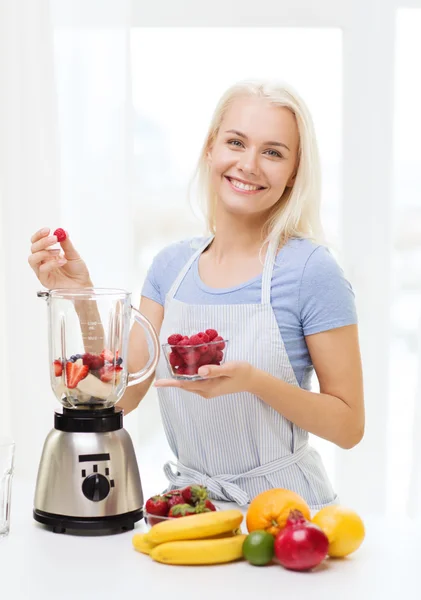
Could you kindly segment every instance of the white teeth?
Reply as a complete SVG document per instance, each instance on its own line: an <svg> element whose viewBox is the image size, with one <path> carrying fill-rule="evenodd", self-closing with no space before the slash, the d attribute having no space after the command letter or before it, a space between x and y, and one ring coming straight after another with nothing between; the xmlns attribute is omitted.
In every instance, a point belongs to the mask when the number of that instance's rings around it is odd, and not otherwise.
<svg viewBox="0 0 421 600"><path fill-rule="evenodd" d="M262 186L256 186L245 184L236 180L232 179L230 179L231 184L235 187L242 190L250 191L254 191L258 190Z"/></svg>

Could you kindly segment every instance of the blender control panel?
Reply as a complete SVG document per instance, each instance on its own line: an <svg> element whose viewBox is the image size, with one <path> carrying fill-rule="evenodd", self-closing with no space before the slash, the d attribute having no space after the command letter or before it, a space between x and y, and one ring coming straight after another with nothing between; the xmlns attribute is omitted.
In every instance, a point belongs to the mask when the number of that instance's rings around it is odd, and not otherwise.
<svg viewBox="0 0 421 600"><path fill-rule="evenodd" d="M105 499L115 484L113 479L110 479L109 467L104 467L102 463L107 462L111 459L109 453L102 453L100 454L91 454L79 455L79 462L81 464L82 492L86 498L94 502L97 502ZM83 463L89 463L93 463L90 468L84 467Z"/></svg>

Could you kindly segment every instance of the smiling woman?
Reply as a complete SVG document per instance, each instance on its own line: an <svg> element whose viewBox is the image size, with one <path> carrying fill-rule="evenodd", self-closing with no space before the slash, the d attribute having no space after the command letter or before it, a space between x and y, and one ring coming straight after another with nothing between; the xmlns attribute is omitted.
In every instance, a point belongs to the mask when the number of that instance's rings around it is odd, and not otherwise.
<svg viewBox="0 0 421 600"><path fill-rule="evenodd" d="M212 492L213 498L245 504L268 488L287 488L301 495L313 510L338 501L317 451L308 444L309 432L347 449L360 442L364 429L364 409L356 314L352 289L328 249L320 243L322 236L319 215L320 193L320 169L312 119L302 99L289 87L270 83L244 82L230 87L217 105L199 159L197 172L206 200L209 235L201 239L186 240L167 247L154 258L143 288L140 310L160 333L162 345L175 333L183 346L194 344L193 333L209 344L204 332L216 330L227 341L224 364L202 347L209 356L198 372L202 380L183 381L173 378L163 355L155 373L164 430L177 461L175 473L168 462L163 468L171 486L179 487L192 482L205 484ZM70 275L88 274L80 255L72 273L52 259L44 260L50 241L45 231L34 235L30 264L42 265L36 274L51 274L63 284ZM153 379L127 389L119 404L126 413L138 407ZM143 353L145 341L135 329L130 336L129 364ZM311 392L310 379L314 369L320 383L320 393Z"/></svg>

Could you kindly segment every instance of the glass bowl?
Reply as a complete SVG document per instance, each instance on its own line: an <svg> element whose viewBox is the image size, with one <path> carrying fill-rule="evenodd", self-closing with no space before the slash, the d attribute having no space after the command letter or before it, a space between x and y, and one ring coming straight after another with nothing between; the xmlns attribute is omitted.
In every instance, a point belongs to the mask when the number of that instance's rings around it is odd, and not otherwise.
<svg viewBox="0 0 421 600"><path fill-rule="evenodd" d="M202 366L215 364L218 365L224 364L229 341L224 338L223 340L213 341L207 343L192 345L172 345L167 343L162 345L162 349L172 378L180 380L189 380L191 381L205 379L198 374L198 369Z"/></svg>
<svg viewBox="0 0 421 600"><path fill-rule="evenodd" d="M156 524L159 523L167 521L171 521L175 519L186 518L187 518L192 515L187 515L184 517L173 517L153 515L148 513L144 507L143 511L144 519L145 523L149 529ZM220 510L217 506L216 511ZM200 514L204 514L202 513L197 513Z"/></svg>

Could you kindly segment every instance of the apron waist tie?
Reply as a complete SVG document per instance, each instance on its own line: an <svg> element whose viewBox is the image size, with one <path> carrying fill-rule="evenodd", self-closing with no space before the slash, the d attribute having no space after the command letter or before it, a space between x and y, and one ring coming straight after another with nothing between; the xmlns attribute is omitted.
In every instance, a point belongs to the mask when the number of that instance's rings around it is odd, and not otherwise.
<svg viewBox="0 0 421 600"><path fill-rule="evenodd" d="M307 442L299 450L284 457L257 467L247 472L235 475L231 475L225 474L213 476L209 476L184 465L180 462L176 463L169 461L164 465L164 472L169 482L177 488L181 488L193 484L201 485L207 488L218 499L237 503L238 505L243 506L250 502L249 495L237 485L233 482L241 478L251 479L257 477L264 476L279 471L292 465L300 461L309 452L309 446ZM172 471L172 467L176 467L176 472Z"/></svg>

